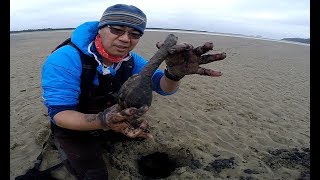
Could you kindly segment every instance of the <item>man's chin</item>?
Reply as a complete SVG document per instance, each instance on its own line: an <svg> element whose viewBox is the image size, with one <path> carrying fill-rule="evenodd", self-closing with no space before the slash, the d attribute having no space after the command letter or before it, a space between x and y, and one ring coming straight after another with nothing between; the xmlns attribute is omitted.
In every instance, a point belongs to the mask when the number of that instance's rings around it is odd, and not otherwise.
<svg viewBox="0 0 320 180"><path fill-rule="evenodd" d="M119 54L119 52L114 55L117 57L122 57L127 55L129 53L127 52L120 52Z"/></svg>

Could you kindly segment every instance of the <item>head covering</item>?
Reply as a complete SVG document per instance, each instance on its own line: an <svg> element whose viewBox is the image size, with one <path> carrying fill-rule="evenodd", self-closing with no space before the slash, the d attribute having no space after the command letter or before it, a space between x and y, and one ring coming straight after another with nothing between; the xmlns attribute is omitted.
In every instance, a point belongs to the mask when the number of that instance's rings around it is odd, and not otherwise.
<svg viewBox="0 0 320 180"><path fill-rule="evenodd" d="M145 14L138 8L132 5L118 4L117 4L107 8L104 12L100 20L98 27L100 29L106 26L107 25L114 25L127 26L135 29L143 33L145 29L147 20Z"/></svg>

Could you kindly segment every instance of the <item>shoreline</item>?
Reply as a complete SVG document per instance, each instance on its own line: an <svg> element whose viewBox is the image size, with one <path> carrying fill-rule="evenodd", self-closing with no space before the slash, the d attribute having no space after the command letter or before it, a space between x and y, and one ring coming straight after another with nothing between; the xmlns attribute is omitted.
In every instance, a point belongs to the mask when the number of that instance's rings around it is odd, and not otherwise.
<svg viewBox="0 0 320 180"><path fill-rule="evenodd" d="M210 32L193 30L173 29L152 28L151 28L146 28L145 31L154 32L167 32L186 33L194 34L211 35L220 36L235 37L251 39L263 40L268 41L279 42L291 44L301 45L306 46L310 46L310 44L306 43L302 43L298 42L290 41L275 39L266 38L260 37L256 37L238 34L223 33L215 32ZM50 31L69 32L75 30L66 28L64 29L60 29L44 30L24 31L22 31L10 32L10 36L13 35L23 34L27 33L42 32Z"/></svg>
<svg viewBox="0 0 320 180"><path fill-rule="evenodd" d="M180 30L168 30L164 29L159 30L151 29L146 29L146 31L165 32L169 32L186 33L196 34L211 35L222 36L235 37L251 39L264 40L268 41L279 42L293 44L308 46L310 46L310 44L297 42L281 40L265 38L261 37L254 37L243 35L239 35L224 33L205 32L199 31Z"/></svg>

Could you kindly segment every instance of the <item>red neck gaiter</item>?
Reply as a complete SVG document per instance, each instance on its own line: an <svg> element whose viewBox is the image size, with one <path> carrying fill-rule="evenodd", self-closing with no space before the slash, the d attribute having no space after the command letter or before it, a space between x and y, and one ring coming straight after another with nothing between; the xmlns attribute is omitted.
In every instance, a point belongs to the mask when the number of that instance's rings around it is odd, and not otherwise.
<svg viewBox="0 0 320 180"><path fill-rule="evenodd" d="M121 61L125 56L121 57L119 57L113 56L109 54L105 51L103 46L101 40L100 34L99 33L96 37L94 42L97 50L100 55L105 58L114 63L117 63Z"/></svg>

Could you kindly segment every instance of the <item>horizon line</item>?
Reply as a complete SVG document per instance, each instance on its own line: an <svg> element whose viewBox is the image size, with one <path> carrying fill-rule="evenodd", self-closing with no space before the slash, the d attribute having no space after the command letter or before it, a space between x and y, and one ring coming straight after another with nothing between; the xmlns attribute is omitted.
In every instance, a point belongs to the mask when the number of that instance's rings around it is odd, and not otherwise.
<svg viewBox="0 0 320 180"><path fill-rule="evenodd" d="M173 31L192 32L196 32L210 34L214 35L214 34L218 35L235 36L247 38L261 39L263 40L282 41L289 41L285 39L297 39L310 40L310 38L302 38L296 37L277 39L267 38L260 35L247 35L235 33L230 33L214 32L202 30L187 29L171 28L150 27L148 27L146 28L146 30L162 30ZM29 29L13 31L10 31L10 33L20 33L27 32L46 31L50 31L69 30L73 30L77 28L43 28L41 29ZM305 43L301 42L299 43L306 44L311 44L309 43ZM291 42L295 42L297 41L292 41L288 40Z"/></svg>

